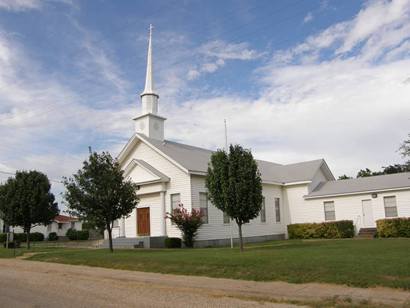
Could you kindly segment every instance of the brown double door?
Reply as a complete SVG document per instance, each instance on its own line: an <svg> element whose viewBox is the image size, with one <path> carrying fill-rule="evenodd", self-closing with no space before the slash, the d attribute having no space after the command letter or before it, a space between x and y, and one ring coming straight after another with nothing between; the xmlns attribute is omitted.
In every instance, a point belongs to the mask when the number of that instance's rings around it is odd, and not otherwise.
<svg viewBox="0 0 410 308"><path fill-rule="evenodd" d="M139 236L145 236L150 235L150 209L151 208L148 207L144 208L137 208L137 232Z"/></svg>

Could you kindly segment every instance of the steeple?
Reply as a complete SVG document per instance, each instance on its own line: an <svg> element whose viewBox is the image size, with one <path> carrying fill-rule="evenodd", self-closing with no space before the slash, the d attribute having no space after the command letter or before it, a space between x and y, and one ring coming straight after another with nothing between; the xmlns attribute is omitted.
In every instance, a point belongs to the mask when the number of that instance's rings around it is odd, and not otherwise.
<svg viewBox="0 0 410 308"><path fill-rule="evenodd" d="M142 110L143 114L148 113L158 114L158 101L159 95L155 93L154 83L153 76L153 72L152 49L152 34L153 26L150 24L149 31L148 49L147 60L146 77L144 90L141 94L142 106Z"/></svg>
<svg viewBox="0 0 410 308"><path fill-rule="evenodd" d="M148 51L147 58L147 62L146 77L144 91L140 94L142 106L142 114L138 117L134 118L135 124L136 132L144 134L148 137L160 140L164 140L164 122L166 119L158 115L158 103L159 95L155 92L153 76L153 66L152 43L152 32L154 26L150 25L149 30Z"/></svg>

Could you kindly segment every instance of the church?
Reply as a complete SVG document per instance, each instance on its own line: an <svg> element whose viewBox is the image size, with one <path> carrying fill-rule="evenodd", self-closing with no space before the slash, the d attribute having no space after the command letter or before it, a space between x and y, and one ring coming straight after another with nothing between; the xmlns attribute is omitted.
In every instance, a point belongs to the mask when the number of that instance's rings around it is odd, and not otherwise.
<svg viewBox="0 0 410 308"><path fill-rule="evenodd" d="M175 142L165 139L165 124L166 118L159 114L159 96L154 87L153 63L152 28L150 26L145 87L141 95L142 113L133 119L135 123L135 133L117 156L126 178L130 179L138 185L139 204L128 217L115 221L113 231L114 247L163 247L164 237L181 237L180 231L165 216L180 204L189 210L198 208L203 214L204 223L198 233L196 245L200 247L224 245L228 245L231 239L237 240L238 232L236 224L209 202L205 185L205 177L212 150L205 149ZM257 160L258 166L261 173L264 201L260 215L242 228L245 241L252 242L287 238L287 224L341 220L352 220L358 233L361 229L375 228L377 219L395 217L410 217L410 173L406 173L345 180L336 180L324 158L284 165L272 162Z"/></svg>

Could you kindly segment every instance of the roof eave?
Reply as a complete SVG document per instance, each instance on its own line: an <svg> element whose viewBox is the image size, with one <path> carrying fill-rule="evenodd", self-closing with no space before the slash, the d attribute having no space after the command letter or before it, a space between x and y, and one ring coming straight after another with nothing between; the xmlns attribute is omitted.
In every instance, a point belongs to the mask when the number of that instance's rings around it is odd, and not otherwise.
<svg viewBox="0 0 410 308"><path fill-rule="evenodd" d="M303 196L305 200L314 199L320 199L334 197L344 196L353 195L368 194L375 193L379 193L393 191L397 191L406 190L410 189L410 186L406 186L404 187L398 187L382 189L372 190L361 191L351 192L332 194L328 194L311 196L307 195Z"/></svg>

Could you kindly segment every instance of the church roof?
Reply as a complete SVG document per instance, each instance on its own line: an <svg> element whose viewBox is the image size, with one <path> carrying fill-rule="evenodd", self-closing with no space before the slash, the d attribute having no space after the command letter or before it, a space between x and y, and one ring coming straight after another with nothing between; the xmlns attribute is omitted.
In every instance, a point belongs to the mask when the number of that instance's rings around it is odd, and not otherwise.
<svg viewBox="0 0 410 308"><path fill-rule="evenodd" d="M310 194L304 197L307 199L350 194L356 194L366 192L375 192L400 189L410 188L410 172L403 173L393 174L375 176L344 180L330 181L320 183Z"/></svg>
<svg viewBox="0 0 410 308"><path fill-rule="evenodd" d="M168 157L191 173L206 174L211 154L212 155L213 151L202 148L179 143L167 140L162 141L144 136L144 135L136 133L134 137L146 142ZM333 176L322 158L317 160L308 161L292 164L283 165L267 161L257 160L258 165L263 182L269 182L281 184L310 181L311 181L323 164L327 167L329 178L333 179ZM129 143L132 143L133 137ZM120 153L121 158L122 153Z"/></svg>

